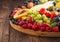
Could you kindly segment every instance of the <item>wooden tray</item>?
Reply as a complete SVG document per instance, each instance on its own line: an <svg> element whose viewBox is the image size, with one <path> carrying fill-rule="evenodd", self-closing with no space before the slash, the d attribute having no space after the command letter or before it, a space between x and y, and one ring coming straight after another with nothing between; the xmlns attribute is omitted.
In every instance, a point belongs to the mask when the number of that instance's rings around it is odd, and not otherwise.
<svg viewBox="0 0 60 42"><path fill-rule="evenodd" d="M31 35L38 36L49 37L60 37L60 32L44 32L36 31L28 29L24 29L19 26L14 24L10 21L10 23L11 27L12 27L16 30L20 32L25 33Z"/></svg>

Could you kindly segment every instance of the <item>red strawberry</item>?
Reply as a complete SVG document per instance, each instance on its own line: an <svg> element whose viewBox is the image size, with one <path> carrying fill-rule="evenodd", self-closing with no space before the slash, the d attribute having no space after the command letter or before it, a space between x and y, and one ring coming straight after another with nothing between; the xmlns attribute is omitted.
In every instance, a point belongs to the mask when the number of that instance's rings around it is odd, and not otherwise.
<svg viewBox="0 0 60 42"><path fill-rule="evenodd" d="M40 27L40 31L42 32L45 31L45 27Z"/></svg>
<svg viewBox="0 0 60 42"><path fill-rule="evenodd" d="M50 18L51 14L50 12L46 12L45 14L48 18L49 16Z"/></svg>
<svg viewBox="0 0 60 42"><path fill-rule="evenodd" d="M51 32L51 28L50 27L46 27L46 30L47 32Z"/></svg>
<svg viewBox="0 0 60 42"><path fill-rule="evenodd" d="M56 17L56 13L52 13L50 17L51 18L52 18Z"/></svg>
<svg viewBox="0 0 60 42"><path fill-rule="evenodd" d="M33 24L32 29L36 31L38 30L37 24Z"/></svg>
<svg viewBox="0 0 60 42"><path fill-rule="evenodd" d="M21 28L27 28L27 25L25 24L21 26L23 27Z"/></svg>
<svg viewBox="0 0 60 42"><path fill-rule="evenodd" d="M59 30L58 26L55 26L53 29L54 32L58 32Z"/></svg>
<svg viewBox="0 0 60 42"><path fill-rule="evenodd" d="M46 10L45 8L41 8L39 12L41 15L44 14L45 14Z"/></svg>
<svg viewBox="0 0 60 42"><path fill-rule="evenodd" d="M31 29L32 28L32 24L30 23L28 23L27 26L27 28Z"/></svg>

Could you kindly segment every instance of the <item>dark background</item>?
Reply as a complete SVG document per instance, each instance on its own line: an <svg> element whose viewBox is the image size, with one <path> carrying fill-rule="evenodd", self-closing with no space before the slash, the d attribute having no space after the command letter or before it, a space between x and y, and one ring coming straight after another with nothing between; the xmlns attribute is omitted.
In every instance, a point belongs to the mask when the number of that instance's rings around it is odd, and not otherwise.
<svg viewBox="0 0 60 42"><path fill-rule="evenodd" d="M17 31L13 29L12 28L9 24L9 17L8 17L11 11L11 9L14 9L12 8L19 6L17 5L22 5L23 4L25 0L0 0L0 42L60 42L60 38L54 38L42 37L38 37L25 34Z"/></svg>

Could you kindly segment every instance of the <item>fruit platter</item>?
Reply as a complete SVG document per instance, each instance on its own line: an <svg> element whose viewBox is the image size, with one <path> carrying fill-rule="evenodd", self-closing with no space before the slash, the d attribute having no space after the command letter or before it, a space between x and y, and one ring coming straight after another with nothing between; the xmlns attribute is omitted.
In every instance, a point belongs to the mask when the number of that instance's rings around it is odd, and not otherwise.
<svg viewBox="0 0 60 42"><path fill-rule="evenodd" d="M60 37L60 1L56 0L58 1L47 1L49 0L43 1L45 0L37 1L38 0L35 1L31 2L33 1L28 1L24 3L25 4L17 7L18 8L14 8L14 10L10 13L9 17L10 19L10 23L11 27L20 32L25 33L31 35L37 36L50 37Z"/></svg>

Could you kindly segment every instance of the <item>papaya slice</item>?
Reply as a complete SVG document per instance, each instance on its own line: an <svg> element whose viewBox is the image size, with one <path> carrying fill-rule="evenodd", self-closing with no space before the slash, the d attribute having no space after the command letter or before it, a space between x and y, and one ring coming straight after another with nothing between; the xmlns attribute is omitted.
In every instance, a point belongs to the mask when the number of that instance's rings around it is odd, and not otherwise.
<svg viewBox="0 0 60 42"><path fill-rule="evenodd" d="M21 9L23 10L18 10L17 13L12 17L15 19L21 18L22 16L26 16L28 14L29 10L30 9Z"/></svg>

